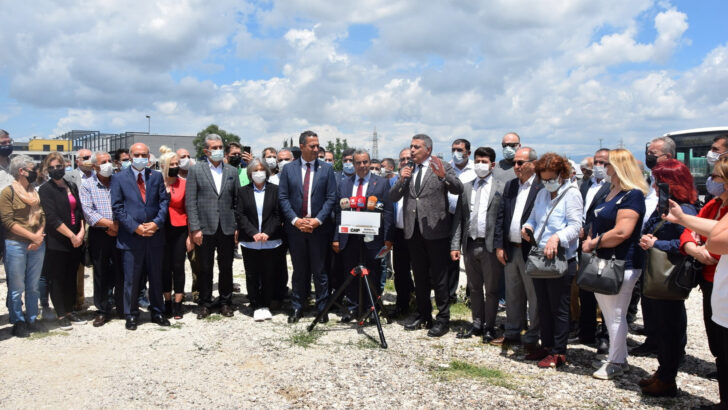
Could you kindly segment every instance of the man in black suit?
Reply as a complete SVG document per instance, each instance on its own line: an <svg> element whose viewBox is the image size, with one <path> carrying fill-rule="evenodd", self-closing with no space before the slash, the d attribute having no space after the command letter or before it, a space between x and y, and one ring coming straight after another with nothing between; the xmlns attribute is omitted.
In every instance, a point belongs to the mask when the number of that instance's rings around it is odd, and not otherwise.
<svg viewBox="0 0 728 410"><path fill-rule="evenodd" d="M609 162L609 148L600 148L593 157L593 175L589 180L582 183L580 189L584 203L583 225L581 239L588 237L594 215L594 209L604 201L611 188L610 183L606 181L606 166ZM597 305L594 293L580 289L579 294L580 307L579 326L579 341L584 344L596 343L599 354L607 353L609 344L608 332L603 323L597 330Z"/></svg>
<svg viewBox="0 0 728 410"><path fill-rule="evenodd" d="M370 282L376 292L382 273L382 261L374 258L383 247L392 248L393 234L393 215L392 204L388 197L389 184L387 179L373 174L370 170L370 157L367 151L361 150L356 150L353 156L356 171L355 175L341 182L339 186L336 207L336 225L332 245L333 251L342 255L344 273L347 274L362 261L369 271ZM341 214L340 199L353 197L351 196L363 196L367 198L374 196L383 203L383 209L381 215L381 224L378 235L373 236L373 240L368 242L364 241L364 236L339 233L337 228L341 223ZM347 322L351 320L351 312L355 311L358 306L358 283L355 281L350 283L346 293L350 303L347 311L343 312L341 322ZM359 254L362 250L362 243L364 247L363 254ZM365 301L365 307L369 306L369 302Z"/></svg>
<svg viewBox="0 0 728 410"><path fill-rule="evenodd" d="M491 341L494 346L522 342L527 354L538 348L539 326L536 294L532 279L525 271L526 260L531 247L530 243L522 240L520 229L530 216L536 196L543 185L536 175L533 163L537 158L536 151L528 147L521 147L515 154L513 168L517 177L506 183L495 224L494 241L496 248L496 256L499 262L504 265L506 298L506 319L504 335ZM528 316L529 320L525 334L520 336Z"/></svg>
<svg viewBox="0 0 728 410"><path fill-rule="evenodd" d="M449 257L450 239L453 217L449 210L448 192L459 196L463 191L463 185L456 175L451 166L432 155L432 139L424 134L418 134L412 137L410 151L415 167L405 166L400 171L400 178L390 190L390 197L393 202L403 198L403 217L405 237L408 243L415 278L418 315L415 319L405 325L405 330L414 330L424 326L430 328L428 336L439 337L447 333L449 324L449 292L447 280L447 268ZM430 299L430 291L434 288L438 310L437 321L433 326L431 315L432 307Z"/></svg>
<svg viewBox="0 0 728 410"><path fill-rule="evenodd" d="M235 209L238 183L238 173L236 168L223 162L224 157L223 142L218 134L208 134L205 138L205 147L204 151L207 156L207 161L199 161L189 172L186 186L185 201L192 240L195 244L200 266L198 280L200 291L198 319L203 319L210 315L212 305L213 269L216 251L219 271L218 285L220 304L220 313L228 318L233 316L232 302L233 284L232 264L237 232Z"/></svg>
<svg viewBox="0 0 728 410"><path fill-rule="evenodd" d="M293 266L293 274L292 278L293 290L291 300L293 310L288 319L288 323L296 323L303 315L303 303L310 287L310 280L313 275L316 294L316 307L320 312L325 307L328 299L328 283L325 268L326 253L330 243L330 232L323 224L328 220L336 202L336 184L333 168L322 160L317 159L319 143L317 134L312 131L305 131L299 136L300 157L282 169L279 182L279 200L284 222L284 230L287 234ZM324 315L321 322L325 322L329 319Z"/></svg>
<svg viewBox="0 0 728 410"><path fill-rule="evenodd" d="M393 203L394 220L393 252L394 285L396 294L396 303L395 308L391 315L394 317L405 317L409 312L409 307L411 298L415 287L413 282L408 245L404 235L403 206L403 199ZM411 158L411 153L409 148L405 148L400 151L398 160L400 170L407 165ZM389 181L390 188L399 180L399 175L395 174Z"/></svg>

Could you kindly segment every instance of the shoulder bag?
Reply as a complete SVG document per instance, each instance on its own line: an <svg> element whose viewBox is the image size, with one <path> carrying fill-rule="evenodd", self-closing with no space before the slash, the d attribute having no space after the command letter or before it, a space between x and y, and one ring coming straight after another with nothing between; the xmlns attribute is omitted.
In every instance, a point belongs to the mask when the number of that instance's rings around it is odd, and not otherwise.
<svg viewBox="0 0 728 410"><path fill-rule="evenodd" d="M658 249L654 247L647 250L646 270L643 279L644 281L642 291L644 296L653 299L678 301L687 299L693 287L681 286L676 285L678 276L685 276L692 265L686 263L687 256L683 256L678 264L674 265L669 259L667 253ZM652 232L652 236L664 225L665 221L661 221Z"/></svg>
<svg viewBox="0 0 728 410"><path fill-rule="evenodd" d="M550 279L562 277L568 268L568 263L565 257L565 250L559 245L557 253L552 259L545 258L544 250L538 247L539 243L544 231L549 218L553 211L567 192L574 187L570 186L558 197L548 214L539 232L537 239L533 242L527 258L526 267L526 273L531 277L535 279ZM530 241L534 241L533 236Z"/></svg>

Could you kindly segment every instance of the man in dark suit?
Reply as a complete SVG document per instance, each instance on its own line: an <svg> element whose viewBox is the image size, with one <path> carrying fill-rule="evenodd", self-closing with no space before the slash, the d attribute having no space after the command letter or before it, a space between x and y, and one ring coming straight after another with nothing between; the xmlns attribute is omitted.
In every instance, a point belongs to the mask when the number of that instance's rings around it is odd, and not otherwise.
<svg viewBox="0 0 728 410"><path fill-rule="evenodd" d="M316 306L319 311L323 310L328 300L328 284L325 268L326 253L330 243L330 231L321 226L329 217L334 207L336 199L336 184L333 168L323 161L317 159L319 143L317 134L311 131L304 131L299 138L301 157L284 167L280 174L279 187L279 199L284 221L284 230L287 234L293 267L292 283L293 287L291 302L293 310L288 319L288 323L296 323L303 315L302 308L313 275L316 294ZM328 318L323 316L322 321L326 322Z"/></svg>
<svg viewBox="0 0 728 410"><path fill-rule="evenodd" d="M396 294L396 302L395 309L390 315L394 317L405 317L409 312L410 299L415 288L413 280L410 261L409 248L404 233L403 203L404 199L402 197L399 201L393 202L394 222L393 252L394 285ZM407 165L411 158L410 148L406 148L401 150L398 158L400 170ZM399 175L397 174L390 179L390 189L399 179Z"/></svg>
<svg viewBox="0 0 728 410"><path fill-rule="evenodd" d="M196 246L196 250L200 265L198 281L200 290L198 320L209 316L213 303L212 295L213 279L213 269L216 250L219 271L218 288L221 307L220 312L223 316L232 317L233 274L232 269L234 251L237 234L235 214L237 189L239 185L237 168L223 162L224 157L223 142L218 134L208 134L205 138L205 153L208 161L199 161L189 172L186 184L185 202L192 240Z"/></svg>
<svg viewBox="0 0 728 410"><path fill-rule="evenodd" d="M117 239L117 246L122 253L124 276L124 313L126 317L126 329L136 330L139 316L138 297L142 271L148 274L150 307L152 321L162 326L169 326L169 322L164 316L164 307L162 293L162 255L165 242L164 235L164 224L167 216L169 199L161 173L148 169L149 148L145 144L137 143L130 148L133 166L116 174L111 180L111 196L114 219L118 221L120 227Z"/></svg>
<svg viewBox="0 0 728 410"><path fill-rule="evenodd" d="M357 150L353 156L356 174L342 181L339 185L336 208L336 225L332 245L333 251L342 255L344 272L347 274L362 261L369 271L373 291L377 290L377 286L383 273L382 261L374 258L385 245L388 249L392 249L393 231L393 214L392 205L388 195L390 187L386 178L373 174L370 170L370 157L367 151ZM380 230L378 235L373 236L373 240L369 242L364 241L364 236L343 234L338 232L338 227L341 223L341 214L340 199L363 195L367 198L374 196L383 203L383 207ZM350 312L355 310L358 306L358 285L355 281L350 283L347 291L347 295L351 303L348 307L348 311L343 312L341 322L348 322L352 318ZM362 255L361 252L362 242L365 247ZM369 306L369 302L365 302L365 307Z"/></svg>
<svg viewBox="0 0 728 410"><path fill-rule="evenodd" d="M595 154L593 158L593 176L581 185L580 190L584 204L583 225L581 239L588 237L594 215L594 209L603 202L609 193L611 186L606 180L606 166L609 162L609 149L601 148ZM579 289L580 314L579 319L579 341L584 344L596 343L599 354L604 354L608 352L609 341L607 329L603 324L597 330L597 303L593 292Z"/></svg>
<svg viewBox="0 0 728 410"><path fill-rule="evenodd" d="M495 224L494 241L497 259L504 267L507 304L506 308L505 335L491 341L491 344L500 346L505 344L522 342L526 351L530 353L538 347L539 333L539 326L536 294L532 279L525 271L526 260L531 247L529 242L522 241L521 228L530 216L536 196L543 185L536 175L533 163L537 158L536 151L528 147L518 149L514 158L514 169L516 177L506 183ZM525 335L521 336L521 332L528 316L529 320Z"/></svg>
<svg viewBox="0 0 728 410"><path fill-rule="evenodd" d="M390 190L390 199L395 202L404 197L403 207L404 233L408 243L415 279L418 316L404 327L408 330L414 330L424 326L430 328L428 335L432 337L439 337L447 333L450 315L449 310L449 292L447 280L447 271L452 223L447 192L458 195L463 192L463 186L450 165L442 162L439 158L432 156L432 139L424 134L418 134L412 137L410 151L415 167L405 166L400 171L400 178ZM434 288L438 310L437 321L433 326L431 312L430 291Z"/></svg>
<svg viewBox="0 0 728 410"><path fill-rule="evenodd" d="M492 174L496 156L495 151L489 147L479 147L474 154L474 172L477 178L465 184L463 192L458 199L451 243L451 257L453 261L459 261L462 247L471 302L473 323L470 330L458 333L455 337L466 338L482 333L484 342L489 342L495 338L495 322L498 305L498 288L503 269L496 261L494 241L494 230L504 185L504 181L496 180Z"/></svg>

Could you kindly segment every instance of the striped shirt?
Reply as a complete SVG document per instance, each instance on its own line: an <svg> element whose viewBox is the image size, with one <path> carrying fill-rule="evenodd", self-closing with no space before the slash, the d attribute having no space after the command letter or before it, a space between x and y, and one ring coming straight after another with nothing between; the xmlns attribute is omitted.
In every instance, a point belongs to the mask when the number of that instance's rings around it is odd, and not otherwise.
<svg viewBox="0 0 728 410"><path fill-rule="evenodd" d="M95 173L90 177L82 180L81 186L79 190L79 195L84 216L87 222L91 226L95 226L101 219L105 218L110 220L114 219L111 205L110 188L103 185L99 180Z"/></svg>

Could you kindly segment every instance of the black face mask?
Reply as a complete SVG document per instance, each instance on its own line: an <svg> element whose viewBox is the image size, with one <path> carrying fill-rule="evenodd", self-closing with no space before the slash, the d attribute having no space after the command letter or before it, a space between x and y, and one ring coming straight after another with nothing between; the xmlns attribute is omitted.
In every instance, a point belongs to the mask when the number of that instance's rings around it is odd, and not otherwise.
<svg viewBox="0 0 728 410"><path fill-rule="evenodd" d="M242 158L239 156L231 156L228 158L228 162L231 166L235 167L238 167L241 163Z"/></svg>
<svg viewBox="0 0 728 410"><path fill-rule="evenodd" d="M26 170L26 171L28 174L26 178L29 183L32 183L36 181L37 177L37 171L33 170L34 171L30 171Z"/></svg>
<svg viewBox="0 0 728 410"><path fill-rule="evenodd" d="M63 168L59 168L61 169L53 169L49 171L49 176L54 180L59 180L63 178L65 174L65 169Z"/></svg>
<svg viewBox="0 0 728 410"><path fill-rule="evenodd" d="M168 169L168 176L171 177L177 177L179 173L179 167L171 167L169 168Z"/></svg>
<svg viewBox="0 0 728 410"><path fill-rule="evenodd" d="M651 169L657 164L657 160L658 156L650 154L647 154L645 160L645 164L647 167L647 168Z"/></svg>
<svg viewBox="0 0 728 410"><path fill-rule="evenodd" d="M12 154L13 150L13 146L11 145L2 145L4 146L0 146L0 156L4 157L8 157Z"/></svg>

